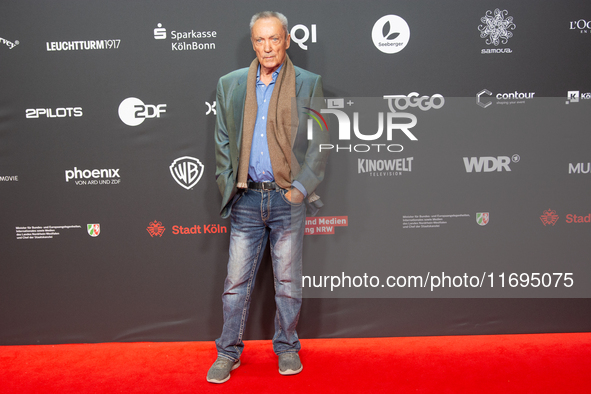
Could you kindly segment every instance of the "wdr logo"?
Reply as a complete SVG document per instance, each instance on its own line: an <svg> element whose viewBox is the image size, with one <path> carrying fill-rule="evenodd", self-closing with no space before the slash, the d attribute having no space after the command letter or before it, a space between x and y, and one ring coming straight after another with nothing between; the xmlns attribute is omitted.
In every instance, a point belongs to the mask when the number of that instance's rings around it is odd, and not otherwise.
<svg viewBox="0 0 591 394"><path fill-rule="evenodd" d="M464 157L463 159L466 171L467 173L476 172L478 173L483 172L491 172L496 171L500 172L504 170L510 172L511 170L509 166L510 162L516 163L520 161L520 156L516 154L510 158L507 156L487 157Z"/></svg>

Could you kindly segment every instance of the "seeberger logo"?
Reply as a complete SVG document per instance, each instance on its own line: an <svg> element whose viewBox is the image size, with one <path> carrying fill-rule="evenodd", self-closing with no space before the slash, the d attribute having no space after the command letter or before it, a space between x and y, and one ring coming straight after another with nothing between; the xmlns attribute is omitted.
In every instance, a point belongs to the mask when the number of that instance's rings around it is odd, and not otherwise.
<svg viewBox="0 0 591 394"><path fill-rule="evenodd" d="M173 42L171 44L171 51L190 51L211 50L215 50L216 46L214 42L207 42L207 43L195 41L188 41L186 40L207 39L213 39L217 37L217 31L198 31L194 30L186 31L180 31L172 30L170 33L170 38ZM153 32L154 34L154 39L159 40L167 40L167 29L159 22Z"/></svg>
<svg viewBox="0 0 591 394"><path fill-rule="evenodd" d="M83 117L83 111L81 107L63 107L54 109L50 108L31 108L25 110L25 114L27 119L34 119L42 117L49 118Z"/></svg>
<svg viewBox="0 0 591 394"><path fill-rule="evenodd" d="M516 163L520 161L520 155L514 154L510 159L508 156L486 157L463 157L465 168L467 173L476 172L476 173L485 172L493 172L495 171L500 172L504 170L509 172L512 170L509 166L510 162Z"/></svg>
<svg viewBox="0 0 591 394"><path fill-rule="evenodd" d="M128 126L137 126L144 122L145 119L160 118L161 114L165 113L167 105L165 104L152 105L148 104L144 104L142 100L134 97L129 97L122 101L118 109L118 113L121 120Z"/></svg>
<svg viewBox="0 0 591 394"><path fill-rule="evenodd" d="M387 15L380 18L374 25L372 31L372 40L377 49L384 53L391 54L399 52L406 47L410 39L410 29L406 21L398 15Z"/></svg>
<svg viewBox="0 0 591 394"><path fill-rule="evenodd" d="M512 31L517 27L513 21L513 17L509 16L507 10L501 10L497 8L492 13L489 9L481 19L482 24L477 27L480 32L480 37L484 39L487 45L493 45L497 47L501 44L505 45L513 35ZM510 48L494 48L492 49L482 49L481 54L513 53Z"/></svg>
<svg viewBox="0 0 591 394"><path fill-rule="evenodd" d="M172 177L179 185L188 190L194 187L198 183L202 176L204 171L204 165L196 158L187 156L183 156L174 160L173 162L169 167Z"/></svg>

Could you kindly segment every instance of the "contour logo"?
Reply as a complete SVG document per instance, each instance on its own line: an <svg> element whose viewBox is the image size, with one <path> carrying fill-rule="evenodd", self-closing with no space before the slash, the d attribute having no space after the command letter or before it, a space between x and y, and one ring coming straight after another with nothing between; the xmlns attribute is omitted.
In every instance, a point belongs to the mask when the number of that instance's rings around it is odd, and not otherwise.
<svg viewBox="0 0 591 394"><path fill-rule="evenodd" d="M188 156L184 156L173 161L169 168L172 176L179 185L188 190L195 186L199 181L203 174L204 168L203 164L198 159Z"/></svg>
<svg viewBox="0 0 591 394"><path fill-rule="evenodd" d="M133 97L129 97L122 101L118 109L118 113L121 120L128 126L136 126L144 122L145 118L160 118L161 114L166 112L166 104L153 105L147 104L149 105L144 104L140 99Z"/></svg>
<svg viewBox="0 0 591 394"><path fill-rule="evenodd" d="M374 25L372 31L372 40L377 49L384 53L391 54L399 52L406 47L410 38L410 30L408 25L404 19L396 15L386 15L379 19Z"/></svg>

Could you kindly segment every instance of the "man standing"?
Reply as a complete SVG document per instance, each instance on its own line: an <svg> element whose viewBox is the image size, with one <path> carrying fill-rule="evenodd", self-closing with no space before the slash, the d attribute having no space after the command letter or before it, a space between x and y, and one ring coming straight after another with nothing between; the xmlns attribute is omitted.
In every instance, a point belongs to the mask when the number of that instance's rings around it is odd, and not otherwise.
<svg viewBox="0 0 591 394"><path fill-rule="evenodd" d="M305 114L300 107L297 115L292 118L292 99L304 100L307 108L317 106L323 95L321 77L294 66L285 52L290 47L287 20L283 14L266 11L253 16L250 24L252 45L257 57L248 68L239 69L220 78L217 88L217 117L215 133L216 153L216 178L222 197L221 217L231 219L231 229L228 268L222 299L224 320L222 335L216 341L218 356L207 375L207 381L221 384L230 378L230 371L238 367L244 345L242 340L256 275L267 241L270 241L276 304L275 329L273 348L279 359L279 373L285 375L298 374L303 367L297 354L301 347L296 331L302 299L301 290L302 250L306 205L315 210L322 205L314 191L323 178L327 155L320 148L320 144L329 142L327 131L316 127L308 133Z"/></svg>

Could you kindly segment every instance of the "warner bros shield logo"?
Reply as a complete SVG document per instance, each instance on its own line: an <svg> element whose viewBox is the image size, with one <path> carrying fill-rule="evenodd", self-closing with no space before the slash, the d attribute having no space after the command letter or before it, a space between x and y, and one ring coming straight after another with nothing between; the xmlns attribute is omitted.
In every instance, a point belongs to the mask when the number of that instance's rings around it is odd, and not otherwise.
<svg viewBox="0 0 591 394"><path fill-rule="evenodd" d="M188 190L192 188L198 183L202 176L204 171L204 165L196 158L187 156L183 156L173 161L169 168L172 176L179 185Z"/></svg>
<svg viewBox="0 0 591 394"><path fill-rule="evenodd" d="M489 214L488 212L485 212L481 213L476 213L476 221L479 225L483 226L489 223Z"/></svg>

